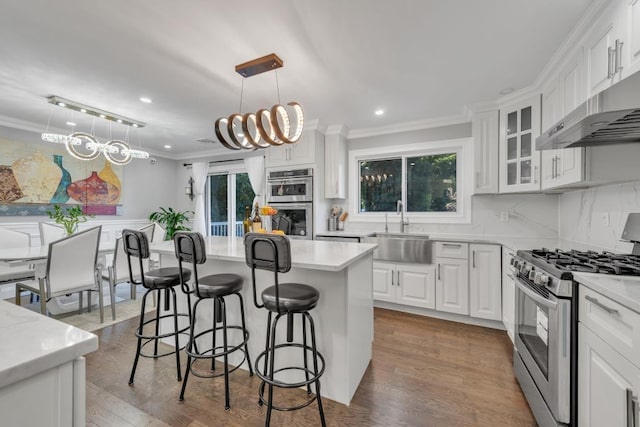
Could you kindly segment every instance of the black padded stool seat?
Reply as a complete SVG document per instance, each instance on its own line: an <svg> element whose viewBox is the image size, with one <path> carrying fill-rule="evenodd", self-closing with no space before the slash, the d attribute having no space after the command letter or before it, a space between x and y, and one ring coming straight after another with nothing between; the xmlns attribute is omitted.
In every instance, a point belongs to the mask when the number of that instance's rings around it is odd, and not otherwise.
<svg viewBox="0 0 640 427"><path fill-rule="evenodd" d="M205 298L230 295L237 292L242 291L244 280L241 276L234 274L223 273L203 277L198 280L199 291L200 297Z"/></svg>
<svg viewBox="0 0 640 427"><path fill-rule="evenodd" d="M308 285L296 283L279 283L278 292L280 311L293 311L297 312L304 311L308 311L316 307L319 297L319 292L314 288ZM276 293L276 286L271 286L262 291L262 300L265 307L271 311L277 312Z"/></svg>
<svg viewBox="0 0 640 427"><path fill-rule="evenodd" d="M180 269L177 267L166 267L147 271L144 273L145 279L145 287L152 289L161 289L175 286L180 284ZM182 269L183 281L188 281L191 277L191 271L187 269Z"/></svg>

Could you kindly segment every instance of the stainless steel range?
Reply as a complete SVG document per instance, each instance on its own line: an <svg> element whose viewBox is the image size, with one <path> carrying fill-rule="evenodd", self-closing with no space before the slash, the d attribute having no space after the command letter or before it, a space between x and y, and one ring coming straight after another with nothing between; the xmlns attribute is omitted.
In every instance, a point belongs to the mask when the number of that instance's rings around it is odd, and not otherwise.
<svg viewBox="0 0 640 427"><path fill-rule="evenodd" d="M640 275L640 255L623 255L606 252L580 251L573 250L567 251L541 249L521 251L510 261L516 272L516 309L514 367L519 382L539 425L544 426L554 426L577 425L577 288L576 283L573 279L573 272L585 272L607 274Z"/></svg>

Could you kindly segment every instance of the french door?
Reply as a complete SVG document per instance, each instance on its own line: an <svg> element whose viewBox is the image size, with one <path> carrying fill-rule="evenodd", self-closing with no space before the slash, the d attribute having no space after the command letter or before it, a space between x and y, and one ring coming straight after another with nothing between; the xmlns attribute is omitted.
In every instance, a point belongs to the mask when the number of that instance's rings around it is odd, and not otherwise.
<svg viewBox="0 0 640 427"><path fill-rule="evenodd" d="M252 202L255 195L252 189L249 179L248 174L241 169L216 172L209 175L208 180L208 189L209 201L208 205L209 215L208 214L210 235L215 236L234 236L239 237L243 235L242 223L246 207L252 208Z"/></svg>

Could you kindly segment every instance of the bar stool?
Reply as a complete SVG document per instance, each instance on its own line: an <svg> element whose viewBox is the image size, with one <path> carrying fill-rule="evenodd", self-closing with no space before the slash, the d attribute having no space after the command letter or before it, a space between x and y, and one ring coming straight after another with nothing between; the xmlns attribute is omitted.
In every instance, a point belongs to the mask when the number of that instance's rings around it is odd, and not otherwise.
<svg viewBox="0 0 640 427"><path fill-rule="evenodd" d="M181 381L181 375L179 334L184 333L189 329L189 325L179 330L178 317L182 316L190 318L188 314L178 313L175 289L174 288L189 280L191 276L190 270L172 267L147 270L143 269L143 260L147 262L150 255L148 239L145 233L135 230L126 229L122 232L124 248L128 262L130 282L137 285L142 284L146 291L142 299L140 321L138 329L136 330L137 342L136 354L129 381L129 385L133 384L138 361L140 356L154 359L175 354L177 369L177 380ZM156 311L154 318L145 320L145 309L147 297L157 292ZM175 350L158 355L158 340L172 336L175 338ZM172 331L160 335L160 320L173 317L174 327ZM164 311L170 311L170 295L173 301L173 313L161 315L161 301L162 291L164 291ZM155 334L145 335L143 330L145 325L155 323ZM154 349L153 354L144 354L141 348L154 341ZM139 266L136 270L143 273L135 277L132 266L132 258L137 258Z"/></svg>
<svg viewBox="0 0 640 427"><path fill-rule="evenodd" d="M258 355L255 362L255 373L262 381L259 391L259 405L267 405L265 425L269 427L272 410L287 411L302 409L317 400L322 427L326 425L320 391L320 380L325 368L324 356L317 351L314 320L309 313L318 303L319 293L316 289L308 285L297 283L279 283L278 274L288 272L291 268L291 253L289 240L286 236L255 233L248 233L245 237L245 247L246 263L252 270L253 291L254 303L257 308L266 308L268 312L267 329L265 350ZM273 386L290 389L306 386L307 394L311 395L311 383L315 384L315 396L300 405L289 407L274 406L273 401ZM286 348L302 348L303 366L292 366L275 369L275 351ZM258 304L256 292L256 270L266 270L274 273L274 285L266 288L261 295L262 304ZM283 381L275 378L275 374L287 371L304 371L305 380L296 382ZM278 321L286 315L286 343L276 344L276 330ZM302 343L293 342L294 315L300 314L302 319ZM308 320L311 337L311 346L307 345L307 322ZM310 352L312 356L313 369L309 369L307 359ZM268 396L265 400L264 393L265 385L268 385ZM260 366L261 361L263 366L261 371Z"/></svg>
<svg viewBox="0 0 640 427"><path fill-rule="evenodd" d="M246 329L243 298L240 292L243 287L244 278L236 274L214 274L203 277L198 276L197 265L206 263L206 254L203 236L196 232L177 232L174 236L175 251L179 264L179 271L189 271L183 268L183 263L190 263L193 271L193 290L198 298L195 303L192 312L189 343L186 348L187 360L187 365L179 399L182 402L190 373L201 378L214 378L224 375L225 393L225 410L230 410L229 374L239 368L246 360L249 368L249 375L254 376L248 348L249 333ZM200 303L206 299L213 300L213 324L211 328L195 333L197 310ZM237 295L239 301L242 326L227 325L225 296ZM193 365L199 360L206 359L211 359L211 371L215 371L215 358L223 357L224 372L217 374L204 374L193 369ZM227 333L229 329L241 330L243 339L239 344L229 346ZM229 371L228 356L235 351L243 352L243 360ZM210 349L198 349L197 339L208 334L212 336L212 345ZM216 346L216 336L218 331L222 332L222 346ZM185 280L181 280L182 285L188 287Z"/></svg>

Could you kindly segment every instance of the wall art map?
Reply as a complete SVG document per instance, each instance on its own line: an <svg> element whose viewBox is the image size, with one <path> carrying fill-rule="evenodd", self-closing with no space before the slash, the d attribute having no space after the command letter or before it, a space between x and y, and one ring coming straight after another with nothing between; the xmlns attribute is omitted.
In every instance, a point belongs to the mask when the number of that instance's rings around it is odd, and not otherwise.
<svg viewBox="0 0 640 427"><path fill-rule="evenodd" d="M101 156L94 160L86 161L77 159L69 154L64 147L48 143L34 144L6 140L0 138L0 216L46 215L54 204L65 205L81 205L84 213L94 215L116 215L122 189L122 166L114 165Z"/></svg>

